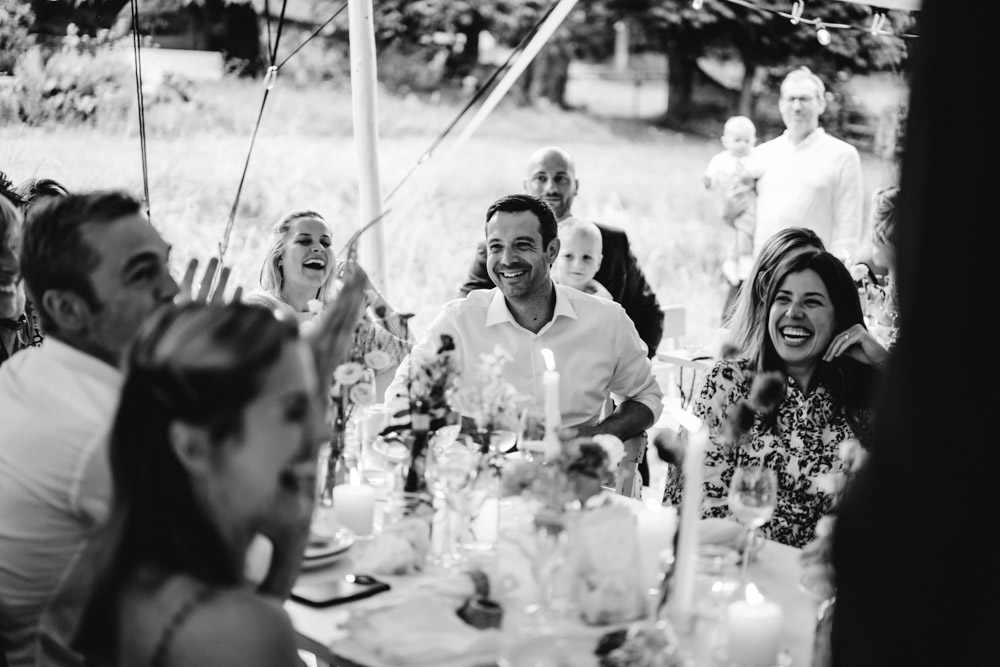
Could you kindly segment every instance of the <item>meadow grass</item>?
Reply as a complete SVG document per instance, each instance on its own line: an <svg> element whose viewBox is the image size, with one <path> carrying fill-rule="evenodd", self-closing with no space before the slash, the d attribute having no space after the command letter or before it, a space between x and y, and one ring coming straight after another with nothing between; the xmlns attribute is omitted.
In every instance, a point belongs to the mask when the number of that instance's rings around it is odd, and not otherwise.
<svg viewBox="0 0 1000 667"><path fill-rule="evenodd" d="M686 345L708 341L717 326L725 292L720 261L731 231L716 219L714 199L701 187L701 172L719 146L715 140L659 129L646 122L594 118L582 112L525 108L502 104L458 152L448 140L415 171L388 203L382 226L387 296L396 307L415 313L413 328L421 332L445 301L454 298L472 260L487 206L500 196L521 191L524 159L536 148L554 143L575 154L581 186L574 214L618 226L627 231L635 254L662 304L683 304L688 313ZM330 85L300 88L279 85L271 92L247 172L225 263L232 267L234 283L254 289L272 223L293 208L315 208L336 225L337 248L359 224L357 157L351 130L350 90ZM193 90L192 102L155 104L146 113L151 218L173 248L171 263L177 276L190 257L207 258L216 252L237 192L262 94L260 83L229 80ZM137 124L133 118L124 126L88 128L0 127L0 168L16 182L31 177L53 177L72 189L124 188L141 196L143 187ZM388 193L400 183L459 110L460 102L380 95L378 157L382 191ZM893 178L889 165L863 154L866 194Z"/></svg>

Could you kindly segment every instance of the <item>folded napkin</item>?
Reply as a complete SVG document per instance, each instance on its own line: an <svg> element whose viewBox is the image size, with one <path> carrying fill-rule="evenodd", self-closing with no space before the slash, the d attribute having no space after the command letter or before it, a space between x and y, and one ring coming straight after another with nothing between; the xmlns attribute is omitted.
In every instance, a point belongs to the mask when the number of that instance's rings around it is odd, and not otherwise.
<svg viewBox="0 0 1000 667"><path fill-rule="evenodd" d="M396 606L353 618L346 626L350 639L386 665L414 666L423 665L440 665L467 658L470 665L485 662L495 661L500 654L501 638L497 629L478 630L462 621L449 601L435 596L425 595L415 597Z"/></svg>

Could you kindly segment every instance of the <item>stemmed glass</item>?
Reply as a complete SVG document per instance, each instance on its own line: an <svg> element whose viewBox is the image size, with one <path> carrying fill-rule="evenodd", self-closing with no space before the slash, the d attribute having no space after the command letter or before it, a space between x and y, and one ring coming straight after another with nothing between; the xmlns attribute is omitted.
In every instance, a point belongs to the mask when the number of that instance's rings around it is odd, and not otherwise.
<svg viewBox="0 0 1000 667"><path fill-rule="evenodd" d="M439 525L443 528L442 550L438 562L444 567L452 567L460 563L461 557L458 547L458 536L454 526L464 514L462 507L463 496L468 490L475 478L477 469L475 452L468 447L463 440L459 439L429 447L425 475L434 496L442 502L442 519Z"/></svg>
<svg viewBox="0 0 1000 667"><path fill-rule="evenodd" d="M734 473L728 496L729 508L741 523L747 526L747 537L743 555L742 570L742 579L745 585L748 581L748 568L757 529L769 521L776 507L777 499L777 479L774 471L763 466L739 466Z"/></svg>

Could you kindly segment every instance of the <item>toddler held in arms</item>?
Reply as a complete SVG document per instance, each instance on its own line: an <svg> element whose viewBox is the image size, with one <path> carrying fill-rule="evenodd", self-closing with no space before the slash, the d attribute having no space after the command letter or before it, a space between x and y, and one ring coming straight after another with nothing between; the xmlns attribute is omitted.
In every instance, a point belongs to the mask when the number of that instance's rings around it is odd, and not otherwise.
<svg viewBox="0 0 1000 667"><path fill-rule="evenodd" d="M601 232L593 222L571 217L559 223L558 237L560 241L559 254L553 265L553 277L556 282L596 296L612 299L610 292L594 278L601 264L603 250Z"/></svg>
<svg viewBox="0 0 1000 667"><path fill-rule="evenodd" d="M733 116L725 123L721 140L724 150L712 157L703 176L704 187L719 194L721 204L720 215L724 223L733 228L735 235L723 263L723 272L730 287L723 313L724 320L741 283L748 278L753 261L753 243L756 218L756 183L764 171L762 163L754 157L753 150L756 140L756 130L752 121L744 116Z"/></svg>

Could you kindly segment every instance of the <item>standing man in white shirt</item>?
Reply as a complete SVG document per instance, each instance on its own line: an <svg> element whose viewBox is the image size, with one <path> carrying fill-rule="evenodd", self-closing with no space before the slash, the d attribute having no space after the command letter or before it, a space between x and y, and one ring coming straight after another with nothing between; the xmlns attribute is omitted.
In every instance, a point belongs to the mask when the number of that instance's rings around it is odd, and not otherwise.
<svg viewBox="0 0 1000 667"><path fill-rule="evenodd" d="M629 317L618 303L592 296L572 288L555 284L549 271L559 252L558 225L551 206L531 195L509 195L490 205L486 217L486 269L497 288L471 291L466 298L448 302L410 355L433 354L443 333L452 336L466 377L473 377L482 353L491 353L498 344L513 357L504 367L504 376L522 396L533 397L536 405L544 404L542 377L545 366L540 350L550 348L561 376L559 397L563 426L575 427L579 435L612 434L624 441L639 435L655 423L661 412L662 393L653 375L646 348ZM398 369L394 380L386 392L387 399L405 394L410 357L406 358ZM602 419L602 410L610 393L617 398L614 412ZM630 452L634 459L642 452Z"/></svg>
<svg viewBox="0 0 1000 667"><path fill-rule="evenodd" d="M854 146L828 135L819 125L819 119L826 107L825 87L822 81L806 67L800 67L787 75L781 86L779 108L786 130L782 135L759 146L755 152L764 163L764 173L757 183L757 217L754 238L755 255L774 233L788 227L803 226L814 230L830 250L839 256L854 254L861 237L863 222L863 194L860 155Z"/></svg>

